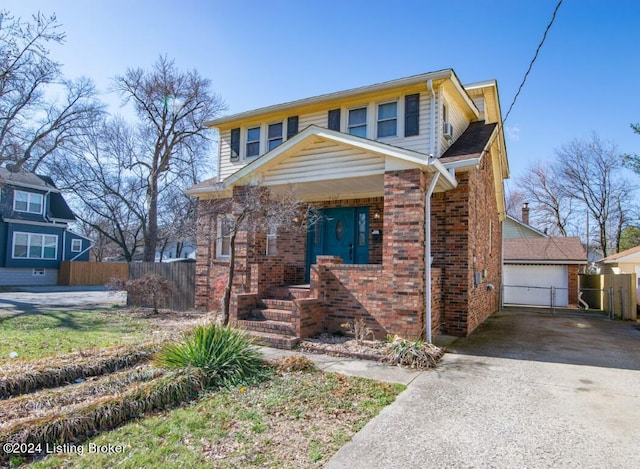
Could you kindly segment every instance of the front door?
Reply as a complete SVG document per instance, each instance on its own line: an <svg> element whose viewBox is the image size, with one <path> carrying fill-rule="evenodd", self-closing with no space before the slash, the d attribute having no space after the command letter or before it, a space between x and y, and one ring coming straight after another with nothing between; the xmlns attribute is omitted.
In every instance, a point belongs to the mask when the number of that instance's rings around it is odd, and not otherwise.
<svg viewBox="0 0 640 469"><path fill-rule="evenodd" d="M367 264L369 260L369 207L347 207L345 208L331 208L319 210L316 223L310 227L308 235L307 280L308 280L310 265L315 263L318 255L331 255L340 257L344 264Z"/></svg>

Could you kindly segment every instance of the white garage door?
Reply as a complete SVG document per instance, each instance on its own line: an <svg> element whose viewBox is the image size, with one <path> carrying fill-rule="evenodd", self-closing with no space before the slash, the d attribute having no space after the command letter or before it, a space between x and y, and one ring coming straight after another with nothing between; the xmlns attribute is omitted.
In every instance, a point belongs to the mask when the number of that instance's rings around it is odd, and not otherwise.
<svg viewBox="0 0 640 469"><path fill-rule="evenodd" d="M568 307L568 271L567 266L559 265L538 265L506 264L503 269L504 283L504 304L511 304L545 306L551 306L552 287L554 287L555 301L555 307Z"/></svg>

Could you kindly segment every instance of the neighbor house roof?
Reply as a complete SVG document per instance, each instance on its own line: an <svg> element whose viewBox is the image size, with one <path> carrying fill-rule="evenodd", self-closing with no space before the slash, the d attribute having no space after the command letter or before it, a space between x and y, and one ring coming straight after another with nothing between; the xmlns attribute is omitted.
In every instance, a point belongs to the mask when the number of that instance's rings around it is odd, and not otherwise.
<svg viewBox="0 0 640 469"><path fill-rule="evenodd" d="M638 262L640 259L640 246L637 246L606 257L597 262L608 263L615 263L634 262Z"/></svg>
<svg viewBox="0 0 640 469"><path fill-rule="evenodd" d="M512 238L503 240L503 256L505 263L529 263L582 264L586 263L586 253L579 237L550 237L548 238Z"/></svg>
<svg viewBox="0 0 640 469"><path fill-rule="evenodd" d="M73 221L77 219L57 187L50 176L39 175L24 171L15 171L2 167L0 170L0 182L9 185L30 189L34 189L49 192L49 216L53 219L68 221Z"/></svg>

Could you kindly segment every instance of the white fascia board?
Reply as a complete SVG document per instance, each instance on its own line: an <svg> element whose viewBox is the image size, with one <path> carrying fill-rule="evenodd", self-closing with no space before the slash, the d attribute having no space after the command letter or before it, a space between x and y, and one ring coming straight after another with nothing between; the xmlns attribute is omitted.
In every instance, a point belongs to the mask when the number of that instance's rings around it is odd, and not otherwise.
<svg viewBox="0 0 640 469"><path fill-rule="evenodd" d="M14 186L17 188L25 188L32 189L44 192L60 193L61 191L58 189L45 183L41 186L32 184L25 183L12 181L5 181L5 185Z"/></svg>
<svg viewBox="0 0 640 469"><path fill-rule="evenodd" d="M264 114L286 110L290 108L298 107L347 98L353 96L375 92L416 84L425 83L429 80L435 80L455 77L455 75L452 69L445 69L439 71L407 77L380 83L317 96L293 101L281 104L269 106L207 121L204 124L209 127L215 127L232 121L248 119ZM477 110L467 95L463 90L463 94L470 101L472 106ZM459 82L456 77L455 81Z"/></svg>
<svg viewBox="0 0 640 469"><path fill-rule="evenodd" d="M477 157L475 158L470 158L465 160L461 160L448 163L441 163L446 170L451 169L455 170L468 168L475 167L479 165L482 157Z"/></svg>
<svg viewBox="0 0 640 469"><path fill-rule="evenodd" d="M59 228L65 230L66 228L66 224L57 224L51 223L41 222L26 220L15 219L3 218L3 221L8 223L19 224L48 227L55 228Z"/></svg>
<svg viewBox="0 0 640 469"><path fill-rule="evenodd" d="M92 239L88 237L74 232L68 229L65 230L65 231L70 234L77 237L81 238L88 241L92 243L93 241Z"/></svg>

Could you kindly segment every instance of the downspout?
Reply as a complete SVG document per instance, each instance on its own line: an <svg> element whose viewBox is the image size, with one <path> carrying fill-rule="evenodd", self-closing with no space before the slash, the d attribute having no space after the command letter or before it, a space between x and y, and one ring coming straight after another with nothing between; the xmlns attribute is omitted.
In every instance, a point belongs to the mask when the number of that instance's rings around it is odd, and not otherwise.
<svg viewBox="0 0 640 469"><path fill-rule="evenodd" d="M436 134L435 115L435 107L436 99L435 92L433 86L433 80L429 79L427 82L427 88L430 93L430 153L431 158L435 156L435 138Z"/></svg>
<svg viewBox="0 0 640 469"><path fill-rule="evenodd" d="M425 339L427 343L432 344L432 332L431 328L432 318L432 302L431 279L431 207L430 200L440 175L440 172L435 172L425 195Z"/></svg>

